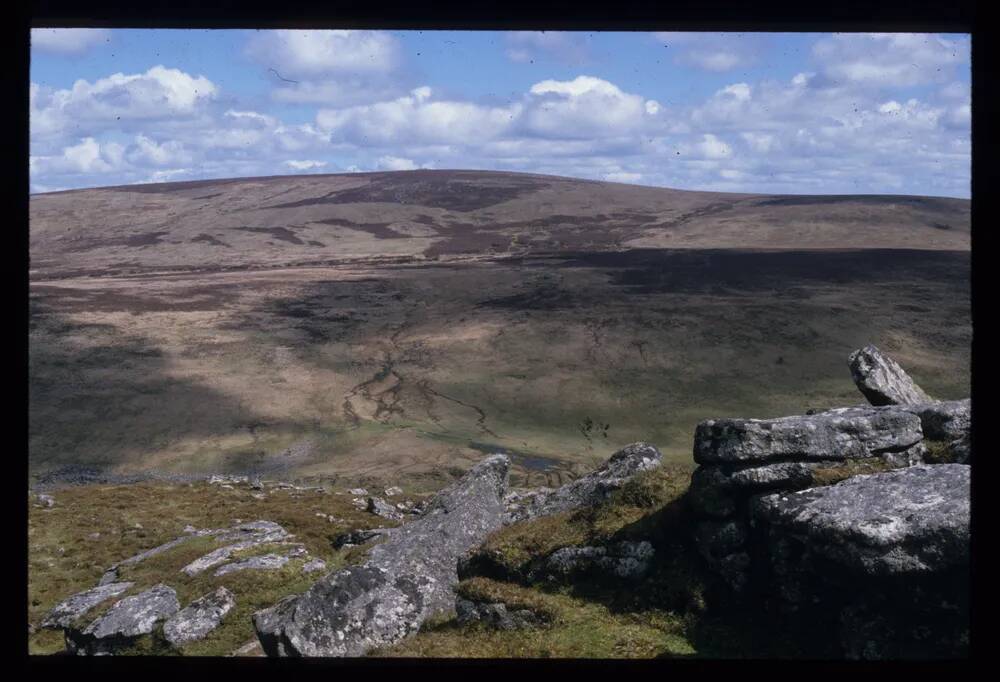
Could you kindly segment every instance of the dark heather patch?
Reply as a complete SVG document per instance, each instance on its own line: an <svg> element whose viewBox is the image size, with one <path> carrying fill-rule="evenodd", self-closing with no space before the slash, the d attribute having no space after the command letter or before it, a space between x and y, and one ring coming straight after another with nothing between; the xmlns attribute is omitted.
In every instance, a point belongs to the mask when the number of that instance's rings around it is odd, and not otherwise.
<svg viewBox="0 0 1000 682"><path fill-rule="evenodd" d="M308 240L306 243L311 246L324 247L325 247L325 244L321 242L313 240Z"/></svg>
<svg viewBox="0 0 1000 682"><path fill-rule="evenodd" d="M288 208L312 205L356 203L394 203L427 206L463 212L489 207L548 187L549 183L537 179L512 176L498 178L495 174L470 172L460 173L445 171L412 171L402 174L369 174L369 185L336 191L320 197L273 205L263 208Z"/></svg>
<svg viewBox="0 0 1000 682"><path fill-rule="evenodd" d="M296 236L292 231L284 227L275 227L271 228L263 227L236 227L231 229L249 232L268 234L278 240L297 245L303 245L303 241Z"/></svg>
<svg viewBox="0 0 1000 682"><path fill-rule="evenodd" d="M897 195L817 195L813 196L781 196L755 201L754 206L799 206L845 204L853 203L878 205L895 204L902 204L935 210L952 210L955 200L935 197L924 197Z"/></svg>
<svg viewBox="0 0 1000 682"><path fill-rule="evenodd" d="M389 223L353 223L343 219L334 218L315 222L322 224L326 224L345 227L355 230L366 232L380 239L410 238L410 235L406 235L398 233L388 228Z"/></svg>
<svg viewBox="0 0 1000 682"><path fill-rule="evenodd" d="M66 249L74 252L86 251L101 248L117 246L123 246L133 248L141 248L162 243L162 238L170 233L162 230L154 232L143 233L121 238L99 239L88 239L76 240L73 246Z"/></svg>
<svg viewBox="0 0 1000 682"><path fill-rule="evenodd" d="M935 229L946 231L949 231L953 229L951 225L942 223L931 223L930 226Z"/></svg>
<svg viewBox="0 0 1000 682"><path fill-rule="evenodd" d="M204 200L222 196L222 193L213 193L215 194L203 195L205 196L192 197L192 200Z"/></svg>
<svg viewBox="0 0 1000 682"><path fill-rule="evenodd" d="M231 248L230 245L208 234L202 233L190 241L195 242L202 242L217 246L221 246Z"/></svg>

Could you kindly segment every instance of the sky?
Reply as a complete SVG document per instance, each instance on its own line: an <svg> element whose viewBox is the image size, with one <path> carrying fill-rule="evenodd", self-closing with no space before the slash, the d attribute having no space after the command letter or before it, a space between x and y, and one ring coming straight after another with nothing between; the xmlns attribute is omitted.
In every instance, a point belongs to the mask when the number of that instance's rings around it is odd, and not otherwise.
<svg viewBox="0 0 1000 682"><path fill-rule="evenodd" d="M214 178L435 168L522 171L681 189L782 194L910 194L969 198L971 166L970 36L966 34L876 34L432 31L37 29L31 31L30 138L29 176L31 193L75 188Z"/></svg>

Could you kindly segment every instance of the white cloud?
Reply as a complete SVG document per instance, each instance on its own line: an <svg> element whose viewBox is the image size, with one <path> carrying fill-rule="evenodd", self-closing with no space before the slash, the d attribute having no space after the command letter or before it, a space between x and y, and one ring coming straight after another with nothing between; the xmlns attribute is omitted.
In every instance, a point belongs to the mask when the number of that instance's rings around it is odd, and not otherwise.
<svg viewBox="0 0 1000 682"><path fill-rule="evenodd" d="M216 96L219 88L204 76L193 76L177 69L172 69L159 65L151 68L143 74L127 74L117 73L92 83L82 79L76 81L70 89L51 90L32 83L30 94L30 126L33 137L62 132L71 126L87 124L88 130L95 132L108 128L120 128L129 121L142 120L165 120L196 115L204 105Z"/></svg>
<svg viewBox="0 0 1000 682"><path fill-rule="evenodd" d="M393 35L380 31L330 30L276 30L260 32L247 45L248 54L262 64L275 69L285 78L295 79L346 73L374 73L390 71L398 65L400 57L398 44Z"/></svg>
<svg viewBox="0 0 1000 682"><path fill-rule="evenodd" d="M967 39L960 37L951 39L931 34L902 34L870 33L866 34L840 34L818 41L813 48L813 55L823 66L824 73L831 79L874 87L902 87L950 80L957 66L966 62L969 48Z"/></svg>
<svg viewBox="0 0 1000 682"><path fill-rule="evenodd" d="M65 147L59 155L49 156L30 156L29 161L29 175L53 174L104 174L120 169L124 163L124 146L112 142L101 144L91 136L83 139L77 144Z"/></svg>
<svg viewBox="0 0 1000 682"><path fill-rule="evenodd" d="M65 28L32 28L30 40L32 50L61 54L72 55L82 53L97 45L109 42L111 38L111 31L104 29Z"/></svg>
<svg viewBox="0 0 1000 682"><path fill-rule="evenodd" d="M404 158L392 156L381 156L377 162L377 167L382 170L395 171L415 170L419 167L414 161Z"/></svg>
<svg viewBox="0 0 1000 682"><path fill-rule="evenodd" d="M318 169L326 166L328 162L313 160L289 160L284 162L288 167L298 171L305 171Z"/></svg>
<svg viewBox="0 0 1000 682"><path fill-rule="evenodd" d="M642 179L642 174L622 171L617 171L615 172L611 172L604 174L603 179L604 179L610 182L629 183L635 183Z"/></svg>

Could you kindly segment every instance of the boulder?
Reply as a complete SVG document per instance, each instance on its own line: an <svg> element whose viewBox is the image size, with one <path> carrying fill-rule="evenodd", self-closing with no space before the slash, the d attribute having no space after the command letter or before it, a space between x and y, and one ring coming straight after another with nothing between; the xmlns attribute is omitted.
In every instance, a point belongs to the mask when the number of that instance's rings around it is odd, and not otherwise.
<svg viewBox="0 0 1000 682"><path fill-rule="evenodd" d="M510 497L507 501L509 507L507 521L514 522L598 504L638 473L652 469L660 465L663 456L656 447L647 443L637 442L627 446L612 455L601 467L589 474L555 489L545 488L525 494Z"/></svg>
<svg viewBox="0 0 1000 682"><path fill-rule="evenodd" d="M697 424L694 442L694 460L700 464L759 462L778 460L837 460L872 457L884 453L908 449L922 439L921 420L917 415L897 406L840 408L811 415L793 416L771 419L709 419Z"/></svg>
<svg viewBox="0 0 1000 682"><path fill-rule="evenodd" d="M303 594L284 599L273 607L254 613L253 622L264 651L270 656L361 656L371 648L392 643L417 630L428 617L455 607L454 587L458 581L456 566L459 557L502 526L504 508L502 502L506 490L510 463L506 456L494 455L474 466L464 477L435 496L421 517L388 532L386 541L372 548L365 563L330 573Z"/></svg>
<svg viewBox="0 0 1000 682"><path fill-rule="evenodd" d="M402 519L402 514L391 504L380 498L374 497L369 497L367 503L367 511L383 518L397 521Z"/></svg>
<svg viewBox="0 0 1000 682"><path fill-rule="evenodd" d="M881 353L877 347L869 345L853 352L849 357L849 365L852 376L858 388L871 404L876 406L893 405L904 405L931 402L931 398L917 385L895 361Z"/></svg>
<svg viewBox="0 0 1000 682"><path fill-rule="evenodd" d="M152 633L156 624L174 615L180 608L175 590L163 584L159 584L139 594L119 600L104 614L81 631L73 626L65 629L67 649L71 653L82 655L112 654L119 649L133 644L137 638Z"/></svg>
<svg viewBox="0 0 1000 682"><path fill-rule="evenodd" d="M641 578L649 571L655 548L647 541L622 541L605 546L572 546L559 549L548 556L542 565L532 570L528 576L528 582L563 582L585 576L630 580Z"/></svg>
<svg viewBox="0 0 1000 682"><path fill-rule="evenodd" d="M807 545L811 553L822 556L861 575L891 575L926 572L939 572L969 560L970 468L959 464L936 465L920 465L878 474L857 476L830 486L764 496L751 502L751 514L755 521L766 524L773 533L790 536Z"/></svg>
<svg viewBox="0 0 1000 682"><path fill-rule="evenodd" d="M403 490L397 486L392 486L384 490L384 494L386 497L390 497L402 494Z"/></svg>
<svg viewBox="0 0 1000 682"><path fill-rule="evenodd" d="M170 618L164 624L163 631L165 639L175 646L181 645L204 638L210 632L218 626L224 617L235 605L235 599L231 592L224 587L218 589L197 599Z"/></svg>
<svg viewBox="0 0 1000 682"><path fill-rule="evenodd" d="M481 603L462 598L456 598L456 610L457 622L463 625L474 623L480 623L496 629L509 630L538 626L544 624L545 620L537 614L527 609L509 610L504 603Z"/></svg>
<svg viewBox="0 0 1000 682"><path fill-rule="evenodd" d="M100 585L97 587L78 593L59 603L46 615L41 624L42 628L60 629L68 627L75 621L91 609L106 600L119 595L128 590L133 585L132 581Z"/></svg>
<svg viewBox="0 0 1000 682"><path fill-rule="evenodd" d="M390 529L376 528L374 529L359 529L346 532L340 534L333 539L331 543L334 549L359 545L370 541L387 534Z"/></svg>
<svg viewBox="0 0 1000 682"><path fill-rule="evenodd" d="M951 401L940 401L915 405L907 405L906 408L920 418L924 436L929 439L941 441L950 441L958 439L969 434L971 429L971 399Z"/></svg>

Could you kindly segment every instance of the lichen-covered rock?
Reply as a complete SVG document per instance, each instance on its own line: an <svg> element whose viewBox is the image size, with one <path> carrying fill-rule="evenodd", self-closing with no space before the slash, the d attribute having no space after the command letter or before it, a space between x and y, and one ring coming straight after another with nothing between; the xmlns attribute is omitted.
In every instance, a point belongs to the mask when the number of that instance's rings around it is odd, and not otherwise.
<svg viewBox="0 0 1000 682"><path fill-rule="evenodd" d="M165 639L175 646L181 645L204 638L210 632L217 627L225 616L236 604L235 599L231 592L224 587L220 587L214 591L205 595L196 600L167 620L164 624L163 630Z"/></svg>
<svg viewBox="0 0 1000 682"><path fill-rule="evenodd" d="M67 649L72 653L83 655L113 654L119 648L133 644L137 638L152 633L156 624L174 615L180 608L175 590L163 584L159 584L139 594L119 600L104 614L81 631L72 626L65 630Z"/></svg>
<svg viewBox="0 0 1000 682"><path fill-rule="evenodd" d="M374 647L395 642L416 630L427 617L455 607L454 587L458 581L456 566L458 558L501 526L510 462L506 456L494 455L477 464L463 478L437 495L420 518L389 531L386 541L372 548L365 563L330 573L301 595L283 600L273 607L254 613L253 622L264 651L271 656L360 656Z"/></svg>
<svg viewBox="0 0 1000 682"><path fill-rule="evenodd" d="M528 576L528 582L550 581L560 582L584 576L593 576L631 580L643 577L649 570L654 553L654 547L647 541L624 541L604 546L572 546L559 549L548 556L542 564L531 570Z"/></svg>
<svg viewBox="0 0 1000 682"><path fill-rule="evenodd" d="M774 419L714 419L702 421L696 428L693 457L698 464L761 462L772 460L836 460L871 457L887 452L904 450L919 442L923 436L919 417L899 406L840 408L812 415L792 416Z"/></svg>
<svg viewBox="0 0 1000 682"><path fill-rule="evenodd" d="M193 561L181 569L186 574L192 577L208 569L228 561L234 553L261 545L280 541L293 537L278 524L268 521L256 521L239 524L232 528L221 531L212 531L211 534L217 539L224 542L237 541L232 544L217 549Z"/></svg>
<svg viewBox="0 0 1000 682"><path fill-rule="evenodd" d="M543 489L506 500L509 504L508 523L566 511L576 508L597 505L638 473L652 469L660 465L663 456L656 447L647 443L638 442L629 445L615 453L599 468L591 473L556 489Z"/></svg>
<svg viewBox="0 0 1000 682"><path fill-rule="evenodd" d="M765 496L753 501L751 513L755 521L767 524L772 532L795 537L807 544L813 552L864 575L888 575L940 571L969 561L970 467L956 464L916 466L878 474L854 477L831 486Z"/></svg>
<svg viewBox="0 0 1000 682"><path fill-rule="evenodd" d="M131 582L122 582L105 584L76 594L57 604L46 616L41 624L42 628L58 629L67 627L95 606L106 600L119 595L128 590L134 584Z"/></svg>
<svg viewBox="0 0 1000 682"><path fill-rule="evenodd" d="M934 440L949 441L961 438L969 434L971 427L971 399L951 401L940 401L906 406L907 409L917 415L921 420L922 430L925 437Z"/></svg>
<svg viewBox="0 0 1000 682"><path fill-rule="evenodd" d="M852 376L858 388L871 404L876 406L893 405L904 405L930 402L931 398L917 385L895 361L884 355L875 345L869 345L853 352L849 357L849 365Z"/></svg>
<svg viewBox="0 0 1000 682"><path fill-rule="evenodd" d="M274 553L250 557L222 565L214 572L213 576L220 577L235 572L246 570L276 570L283 567L289 560L289 556L274 554Z"/></svg>
<svg viewBox="0 0 1000 682"><path fill-rule="evenodd" d="M545 623L545 619L528 609L509 610L504 603L481 603L458 597L456 601L456 619L458 623L465 625L472 623L481 623L490 627L502 630L511 630L532 627L536 627Z"/></svg>
<svg viewBox="0 0 1000 682"><path fill-rule="evenodd" d="M397 521L402 519L402 513L396 509L393 505L378 497L369 497L367 503L367 510L371 513L384 518Z"/></svg>

